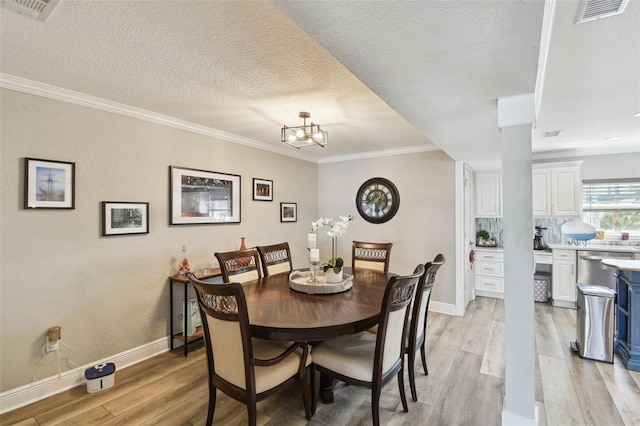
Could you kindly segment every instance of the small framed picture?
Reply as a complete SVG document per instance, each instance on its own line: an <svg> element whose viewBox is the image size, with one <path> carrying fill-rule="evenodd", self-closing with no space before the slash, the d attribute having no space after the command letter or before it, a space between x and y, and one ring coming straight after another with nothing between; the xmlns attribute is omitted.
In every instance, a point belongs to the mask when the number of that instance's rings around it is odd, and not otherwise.
<svg viewBox="0 0 640 426"><path fill-rule="evenodd" d="M238 175L201 170L170 166L170 225L199 224L225 224L241 222L240 206L241 198L241 177Z"/></svg>
<svg viewBox="0 0 640 426"><path fill-rule="evenodd" d="M264 179L253 178L253 200L260 201L273 201L273 181Z"/></svg>
<svg viewBox="0 0 640 426"><path fill-rule="evenodd" d="M24 199L24 209L31 209L38 208L47 209L75 209L75 163L69 162L57 161L29 158L25 158L25 176Z"/></svg>
<svg viewBox="0 0 640 426"><path fill-rule="evenodd" d="M297 222L297 203L283 202L280 205L280 222Z"/></svg>
<svg viewBox="0 0 640 426"><path fill-rule="evenodd" d="M102 213L103 217L102 224L102 236L140 234L149 234L149 202L116 202L104 201L102 204Z"/></svg>

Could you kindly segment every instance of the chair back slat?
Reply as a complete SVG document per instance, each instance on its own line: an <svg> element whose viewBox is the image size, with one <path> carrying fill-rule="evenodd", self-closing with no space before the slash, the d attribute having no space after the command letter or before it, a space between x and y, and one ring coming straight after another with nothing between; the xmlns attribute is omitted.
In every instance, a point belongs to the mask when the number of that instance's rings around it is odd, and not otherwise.
<svg viewBox="0 0 640 426"><path fill-rule="evenodd" d="M252 344L250 334L247 308L243 289L240 283L218 284L213 284L200 281L190 272L187 277L194 287L198 299L207 350L208 367L211 379L215 381L222 380L240 389L246 389L255 392L255 381L254 376L250 371L250 360L252 356Z"/></svg>
<svg viewBox="0 0 640 426"><path fill-rule="evenodd" d="M292 265L289 244L286 242L281 243L267 246L259 246L257 247L260 257L264 276L272 275L284 272L292 272Z"/></svg>
<svg viewBox="0 0 640 426"><path fill-rule="evenodd" d="M252 280L257 279L262 277L260 268L260 264L258 252L256 248L250 248L250 249L226 252L218 252L214 254L218 260L223 280L226 283L230 282L232 276L234 282L246 282Z"/></svg>
<svg viewBox="0 0 640 426"><path fill-rule="evenodd" d="M413 300L418 283L424 272L424 265L418 265L412 275L392 277L388 282L383 299L377 336L375 363L380 365L374 366L374 375L379 374L383 375L402 362L404 355L404 337L406 333L409 310L409 306Z"/></svg>
<svg viewBox="0 0 640 426"><path fill-rule="evenodd" d="M372 269L387 272L389 268L390 254L393 243L377 243L353 241L352 246L352 265L353 269Z"/></svg>
<svg viewBox="0 0 640 426"><path fill-rule="evenodd" d="M409 327L407 339L411 342L421 343L426 331L426 319L431 293L435 280L436 273L445 262L445 258L442 254L438 254L433 261L425 263L425 272L419 283L411 312L411 322Z"/></svg>

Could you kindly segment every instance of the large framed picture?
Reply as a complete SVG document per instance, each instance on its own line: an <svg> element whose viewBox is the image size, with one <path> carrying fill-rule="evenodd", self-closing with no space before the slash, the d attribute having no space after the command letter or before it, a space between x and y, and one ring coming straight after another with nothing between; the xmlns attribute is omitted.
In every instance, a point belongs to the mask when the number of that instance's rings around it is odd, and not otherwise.
<svg viewBox="0 0 640 426"><path fill-rule="evenodd" d="M102 204L102 236L140 234L149 234L149 202L118 202L104 201Z"/></svg>
<svg viewBox="0 0 640 426"><path fill-rule="evenodd" d="M297 222L297 203L286 202L282 202L280 205L280 222Z"/></svg>
<svg viewBox="0 0 640 426"><path fill-rule="evenodd" d="M39 208L43 209L75 209L75 163L31 158L25 158L24 209L31 209Z"/></svg>
<svg viewBox="0 0 640 426"><path fill-rule="evenodd" d="M240 223L241 219L240 209L241 205L241 179L239 175L170 166L170 225L197 224L217 224Z"/></svg>
<svg viewBox="0 0 640 426"><path fill-rule="evenodd" d="M253 178L253 200L260 201L273 201L273 181L264 179Z"/></svg>

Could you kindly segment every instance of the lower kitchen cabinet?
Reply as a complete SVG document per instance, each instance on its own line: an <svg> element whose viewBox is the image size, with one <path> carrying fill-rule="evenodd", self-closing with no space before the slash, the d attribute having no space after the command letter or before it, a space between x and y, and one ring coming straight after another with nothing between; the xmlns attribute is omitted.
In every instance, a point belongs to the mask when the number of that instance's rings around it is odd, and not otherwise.
<svg viewBox="0 0 640 426"><path fill-rule="evenodd" d="M554 306L575 308L577 300L577 283L576 260L576 250L553 250L553 251L552 278L552 301Z"/></svg>
<svg viewBox="0 0 640 426"><path fill-rule="evenodd" d="M504 261L502 249L476 249L474 267L475 291L476 295L504 299Z"/></svg>

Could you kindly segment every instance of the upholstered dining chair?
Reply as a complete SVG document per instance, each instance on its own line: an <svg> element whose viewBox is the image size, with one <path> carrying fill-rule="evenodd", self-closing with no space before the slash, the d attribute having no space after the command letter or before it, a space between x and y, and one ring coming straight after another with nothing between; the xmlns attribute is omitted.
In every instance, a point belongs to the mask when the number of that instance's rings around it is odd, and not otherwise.
<svg viewBox="0 0 640 426"><path fill-rule="evenodd" d="M256 248L226 252L216 252L215 255L218 260L223 281L228 284L233 276L233 281L242 283L262 277L258 252Z"/></svg>
<svg viewBox="0 0 640 426"><path fill-rule="evenodd" d="M418 265L412 275L391 277L386 287L381 307L378 334L364 332L356 335L321 342L312 348L313 363L311 370L312 377L318 371L346 383L371 389L372 394L371 401L373 424L378 426L380 422L379 409L380 396L382 387L396 376L398 380L400 395L404 411L408 411L403 380L404 364L405 337L409 314L409 306L414 296L418 282L424 271L424 265ZM312 413L318 400L314 396Z"/></svg>
<svg viewBox="0 0 640 426"><path fill-rule="evenodd" d="M425 375L428 375L425 347L427 326L427 316L431 293L434 283L436 274L440 267L445 263L445 259L442 254L438 254L433 261L425 263L425 274L420 278L411 309L411 314L406 342L405 351L408 357L408 371L411 393L413 401L417 401L417 396L415 380L415 355L418 349L420 349L422 363Z"/></svg>
<svg viewBox="0 0 640 426"><path fill-rule="evenodd" d="M373 269L388 272L389 268L390 254L393 243L377 243L353 241L352 246L352 269Z"/></svg>
<svg viewBox="0 0 640 426"><path fill-rule="evenodd" d="M249 425L256 425L257 415L256 403L272 395L283 388L296 382L302 381L303 402L306 418L311 419L311 390L310 371L311 357L306 343L287 343L251 338L247 307L242 285L238 283L214 284L199 281L191 272L186 275L196 290L203 325L208 367L209 399L206 425L212 425L214 417L217 389L247 405Z"/></svg>
<svg viewBox="0 0 640 426"><path fill-rule="evenodd" d="M266 276L277 274L283 272L291 272L293 268L292 267L291 257L289 245L286 241L282 243L265 246L258 246L257 248L260 258L262 267L263 275Z"/></svg>

